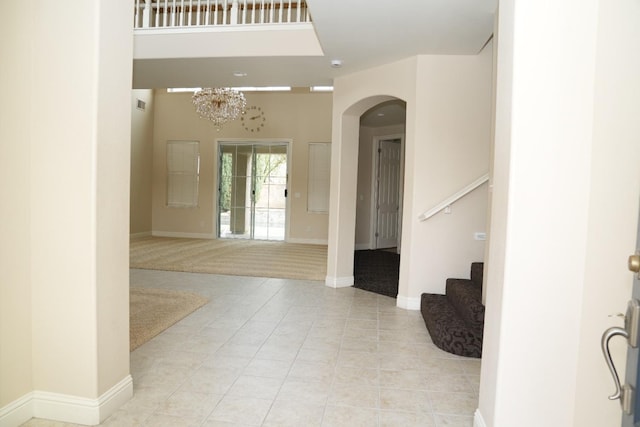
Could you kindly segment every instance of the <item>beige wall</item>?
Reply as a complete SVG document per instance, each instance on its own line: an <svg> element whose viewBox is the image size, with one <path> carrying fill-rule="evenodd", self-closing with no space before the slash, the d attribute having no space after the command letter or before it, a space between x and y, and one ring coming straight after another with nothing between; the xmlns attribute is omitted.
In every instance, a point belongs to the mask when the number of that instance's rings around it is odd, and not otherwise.
<svg viewBox="0 0 640 427"><path fill-rule="evenodd" d="M3 230L1 297L0 413L9 425L16 425L32 416L87 423L99 421L130 395L128 328L128 247L130 110L131 54L131 9L123 3L95 0L70 7L36 0L32 6L10 6L9 21L21 24L9 25L10 36L3 37L3 52L15 53L8 68L10 80L3 78L2 117L11 117L2 128L2 159L10 160L2 187L4 202L13 209L3 209L3 225L10 225L12 230ZM112 401L101 401L100 397L108 391L113 391ZM24 404L6 412L7 406L19 399ZM43 395L28 395L32 391L47 392ZM10 243L10 256L4 257Z"/></svg>
<svg viewBox="0 0 640 427"><path fill-rule="evenodd" d="M408 255L401 271L402 293L415 301L424 292L443 293L447 277L469 277L470 263L484 260L484 241L474 240L473 233L486 231L487 185L483 186L453 205L451 215L440 213L425 222L418 222L417 217L488 172L491 109L492 47L491 42L478 56L419 56L416 94L416 129L415 142L411 151L407 150L407 175L413 170L411 187L406 186L405 198L413 197L413 208L406 209L403 224L403 253ZM405 249L405 235L408 241Z"/></svg>
<svg viewBox="0 0 640 427"><path fill-rule="evenodd" d="M288 190L290 201L290 226L289 240L320 243L326 243L328 214L307 213L307 186L308 142L331 142L331 93L247 93L247 106L256 105L261 107L267 119L265 129L258 134L245 131L238 120L225 125L218 132L211 123L198 117L191 102L191 93L169 93L158 91L155 98L155 112L153 166L153 233L159 235L175 235L201 237L215 237L217 233L215 229L217 164L217 140L254 140L262 138L273 140L292 141L290 148L290 186ZM194 209L166 208L166 144L167 140L195 140L200 142L201 167L199 193L199 207Z"/></svg>
<svg viewBox="0 0 640 427"><path fill-rule="evenodd" d="M513 0L500 2L494 191L488 279L487 307L479 408L476 418L493 427L546 425L592 427L620 425L620 403L606 399L615 389L600 350L600 337L606 328L623 323L616 314L624 311L631 294L632 274L626 270L627 256L635 251L640 193L639 142L640 54L635 47L640 40L640 9L634 0L611 2L595 0L580 3L579 8L567 1L550 4ZM623 371L626 347L622 339L611 344L618 368Z"/></svg>
<svg viewBox="0 0 640 427"><path fill-rule="evenodd" d="M488 171L491 102L492 48L491 43L479 56L420 56L337 79L334 85L334 148L332 162L332 202L329 232L329 258L327 284L331 286L345 286L351 284L355 227L356 191L355 179L358 154L358 136L357 117L369 107L394 96L407 102L405 150L405 174L401 266L398 305L405 308L418 309L421 292L441 293L447 277L468 277L471 262L484 260L484 242L473 240L473 231L486 231L486 186L454 206L452 214L442 218L435 217L425 222L418 222L418 216Z"/></svg>
<svg viewBox="0 0 640 427"><path fill-rule="evenodd" d="M131 235L151 233L152 228L152 171L153 153L154 99L153 90L140 89L133 90L131 100L132 121L131 138L131 158L130 231ZM138 98L146 103L146 109L142 111L136 107Z"/></svg>
<svg viewBox="0 0 640 427"><path fill-rule="evenodd" d="M34 15L35 4L31 2L12 2L7 4L3 14L7 20L6 25L0 26L0 50L5 58L12 58L3 62L0 73L0 91L4 94L0 99L0 195L3 207L0 212L0 290L0 409L33 389L31 329L32 325L31 280L29 256L30 252L30 189L31 183L30 152L33 141L30 131L31 125L30 102L33 92L28 71L33 65L30 49L35 22L22 17Z"/></svg>

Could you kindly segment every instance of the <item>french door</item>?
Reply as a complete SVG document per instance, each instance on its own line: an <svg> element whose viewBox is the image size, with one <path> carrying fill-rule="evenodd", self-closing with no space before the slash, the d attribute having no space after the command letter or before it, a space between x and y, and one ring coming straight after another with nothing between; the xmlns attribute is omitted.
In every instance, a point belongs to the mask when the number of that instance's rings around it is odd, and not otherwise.
<svg viewBox="0 0 640 427"><path fill-rule="evenodd" d="M218 206L218 238L224 238L267 240L285 240L287 225L288 143L284 142L223 142L219 143Z"/></svg>

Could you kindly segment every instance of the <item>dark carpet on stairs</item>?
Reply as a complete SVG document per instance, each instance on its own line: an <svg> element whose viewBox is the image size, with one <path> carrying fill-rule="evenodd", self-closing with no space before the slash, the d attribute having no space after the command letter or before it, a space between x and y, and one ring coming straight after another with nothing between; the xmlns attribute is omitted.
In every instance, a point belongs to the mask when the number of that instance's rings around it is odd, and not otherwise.
<svg viewBox="0 0 640 427"><path fill-rule="evenodd" d="M354 287L368 291L396 298L398 293L399 266L400 262L400 255L394 252L383 250L360 250L355 252L354 261Z"/></svg>

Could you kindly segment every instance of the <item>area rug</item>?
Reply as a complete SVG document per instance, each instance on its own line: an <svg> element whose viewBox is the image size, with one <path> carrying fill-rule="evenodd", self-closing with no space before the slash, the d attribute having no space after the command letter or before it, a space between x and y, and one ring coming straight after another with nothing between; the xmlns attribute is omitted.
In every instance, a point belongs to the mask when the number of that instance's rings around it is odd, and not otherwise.
<svg viewBox="0 0 640 427"><path fill-rule="evenodd" d="M173 291L158 289L131 287L130 292L130 351L134 350L174 324L207 303L209 299L193 293Z"/></svg>
<svg viewBox="0 0 640 427"><path fill-rule="evenodd" d="M320 245L248 240L167 238L163 237L142 237L132 239L130 243L130 268L247 276L313 280L326 280L327 245Z"/></svg>
<svg viewBox="0 0 640 427"><path fill-rule="evenodd" d="M382 250L360 250L354 252L354 287L376 293L396 298L398 293L400 255L394 252Z"/></svg>

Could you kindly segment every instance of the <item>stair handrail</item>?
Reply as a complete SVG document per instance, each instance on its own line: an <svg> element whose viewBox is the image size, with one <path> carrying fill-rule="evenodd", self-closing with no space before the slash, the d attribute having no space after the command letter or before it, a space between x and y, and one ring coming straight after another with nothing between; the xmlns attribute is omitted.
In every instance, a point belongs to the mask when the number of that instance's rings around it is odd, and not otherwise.
<svg viewBox="0 0 640 427"><path fill-rule="evenodd" d="M486 173L471 183L444 200L430 209L422 213L418 218L420 221L424 221L430 218L439 212L451 205L489 180L489 175L490 174Z"/></svg>

